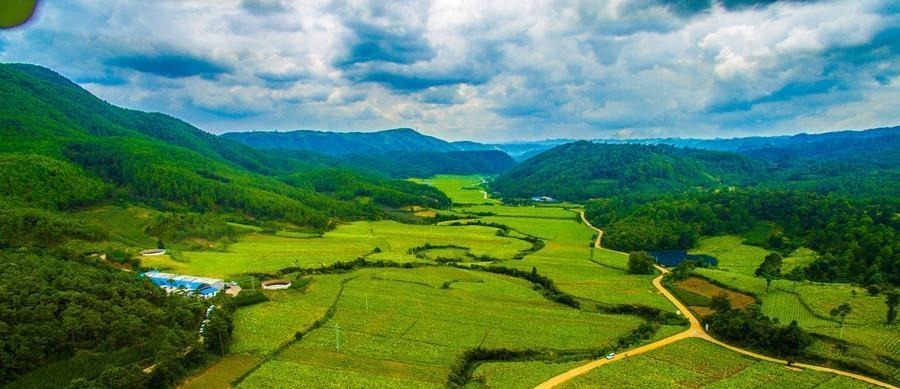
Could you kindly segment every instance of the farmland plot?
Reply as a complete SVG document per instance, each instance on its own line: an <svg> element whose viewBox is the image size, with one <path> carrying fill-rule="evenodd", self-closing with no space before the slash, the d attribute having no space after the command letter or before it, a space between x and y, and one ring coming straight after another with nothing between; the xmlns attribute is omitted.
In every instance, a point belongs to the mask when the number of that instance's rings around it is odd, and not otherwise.
<svg viewBox="0 0 900 389"><path fill-rule="evenodd" d="M280 361L302 366L321 366L348 370L368 376L391 377L439 386L445 383L450 367L463 351L476 347L522 349L530 348L553 349L580 349L606 346L615 339L640 324L640 319L628 316L585 313L547 301L522 280L494 274L442 267L407 269L365 269L354 273L357 277L346 284L333 318L321 328L312 332L277 356ZM272 386L287 385L287 382L273 381ZM247 382L255 382L254 373Z"/></svg>
<svg viewBox="0 0 900 389"><path fill-rule="evenodd" d="M247 234L223 251L194 251L181 254L187 261L161 261L150 256L145 265L155 264L162 268L179 273L224 278L236 277L246 272L274 272L285 267L298 266L308 268L331 264L340 261L349 261L370 253L369 259L402 262L421 261L407 252L410 248L428 243L438 245L453 245L469 248L472 254L478 256L486 255L497 258L510 258L520 251L532 247L529 243L518 239L496 236L495 228L480 226L449 226L411 225L388 221L356 222L343 225L319 238L298 238L287 236L256 234ZM380 249L381 253L371 254L376 247Z"/></svg>
<svg viewBox="0 0 900 389"><path fill-rule="evenodd" d="M836 379L837 375L809 370L797 371L788 369L781 365L769 362L756 360L733 352L700 339L689 338L650 352L603 366L564 384L562 388L589 388L598 387L635 388L658 387L681 388L737 388L754 387L795 388L799 389L814 388L831 380ZM855 380L840 380L848 388L865 388L865 384Z"/></svg>

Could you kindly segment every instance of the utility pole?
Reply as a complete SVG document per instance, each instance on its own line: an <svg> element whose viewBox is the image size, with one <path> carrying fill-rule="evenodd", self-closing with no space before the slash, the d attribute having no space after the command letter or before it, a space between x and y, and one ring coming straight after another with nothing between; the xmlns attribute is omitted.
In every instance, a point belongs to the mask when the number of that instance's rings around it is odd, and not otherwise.
<svg viewBox="0 0 900 389"><path fill-rule="evenodd" d="M340 332L340 328L339 324L335 324L335 340L336 350L340 352L341 347Z"/></svg>

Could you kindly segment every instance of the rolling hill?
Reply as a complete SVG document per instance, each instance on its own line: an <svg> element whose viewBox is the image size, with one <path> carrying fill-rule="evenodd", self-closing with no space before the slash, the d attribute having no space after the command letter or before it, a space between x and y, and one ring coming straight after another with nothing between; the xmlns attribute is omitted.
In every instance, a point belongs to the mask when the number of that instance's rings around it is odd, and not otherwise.
<svg viewBox="0 0 900 389"><path fill-rule="evenodd" d="M597 144L585 141L578 141L553 148L527 160L496 179L491 185L492 189L505 197L524 198L535 196L549 196L563 200L582 200L595 197L604 197L632 193L643 193L681 190L692 187L707 187L727 185L744 185L752 182L754 178L764 167L762 163L736 154L692 149L683 149L662 145L621 145Z"/></svg>

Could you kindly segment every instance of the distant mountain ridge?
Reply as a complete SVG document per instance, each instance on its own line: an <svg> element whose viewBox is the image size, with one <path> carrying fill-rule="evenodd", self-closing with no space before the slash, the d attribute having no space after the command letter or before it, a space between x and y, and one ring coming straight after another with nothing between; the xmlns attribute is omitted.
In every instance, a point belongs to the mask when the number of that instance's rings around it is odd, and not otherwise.
<svg viewBox="0 0 900 389"><path fill-rule="evenodd" d="M338 132L307 130L301 130L285 132L232 132L219 135L223 138L237 141L257 149L281 149L308 150L327 155L374 154L380 154L401 151L431 151L438 152L463 151L463 149L443 140L430 136L422 134L410 128L397 128L393 129L371 132Z"/></svg>
<svg viewBox="0 0 900 389"><path fill-rule="evenodd" d="M327 157L319 160L333 166L344 166L378 173L397 178L424 177L439 174L495 174L504 172L515 165L516 161L497 147L469 141L449 142L406 128L398 128L373 132L335 132L304 130L285 132L237 132L222 134L222 138L239 142L260 150L273 150L281 152L306 152L317 153Z"/></svg>

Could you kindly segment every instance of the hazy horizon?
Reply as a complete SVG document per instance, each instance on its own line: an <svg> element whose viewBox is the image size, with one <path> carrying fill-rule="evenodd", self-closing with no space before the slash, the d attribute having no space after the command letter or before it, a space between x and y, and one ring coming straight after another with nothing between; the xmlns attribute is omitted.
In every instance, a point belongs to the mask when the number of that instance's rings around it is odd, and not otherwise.
<svg viewBox="0 0 900 389"><path fill-rule="evenodd" d="M0 33L0 61L33 63L49 67L115 105L170 114L211 133L305 129L368 132L405 126L450 141L506 142L550 139L643 138L724 138L812 133L887 127L900 124L900 27L900 8L890 1L748 1L694 2L651 0L567 3L541 2L478 3L422 1L397 6L366 2L303 2L298 4L268 0L220 2L42 2L32 22Z"/></svg>

